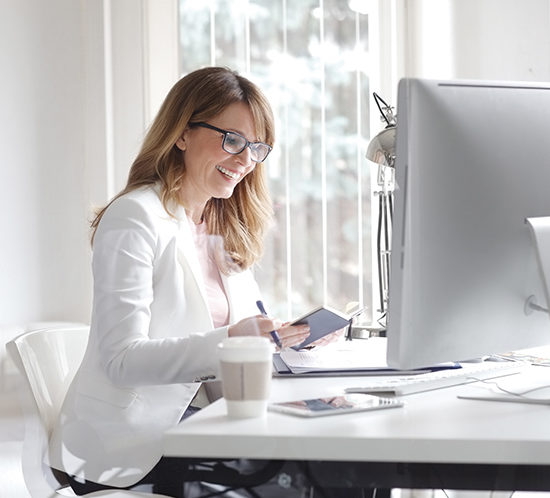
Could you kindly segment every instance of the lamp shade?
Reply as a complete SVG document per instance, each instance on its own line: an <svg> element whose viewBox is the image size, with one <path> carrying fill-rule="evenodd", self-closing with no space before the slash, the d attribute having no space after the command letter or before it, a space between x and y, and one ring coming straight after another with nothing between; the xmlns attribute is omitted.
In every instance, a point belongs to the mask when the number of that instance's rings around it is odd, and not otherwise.
<svg viewBox="0 0 550 498"><path fill-rule="evenodd" d="M370 142L367 149L366 158L375 163L386 166L393 167L395 162L396 136L396 126L392 125L387 127L375 136Z"/></svg>

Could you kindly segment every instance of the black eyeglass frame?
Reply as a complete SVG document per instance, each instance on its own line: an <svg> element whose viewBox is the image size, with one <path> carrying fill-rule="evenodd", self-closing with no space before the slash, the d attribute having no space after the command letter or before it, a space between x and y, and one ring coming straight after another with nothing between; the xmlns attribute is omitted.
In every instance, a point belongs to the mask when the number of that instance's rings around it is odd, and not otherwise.
<svg viewBox="0 0 550 498"><path fill-rule="evenodd" d="M258 153L258 149L253 148L254 146L259 145L267 148L267 152L266 152L264 157L259 160L253 159L254 162L259 163L263 162L267 158L269 154L272 150L271 146L263 142L251 142L245 137L240 134L235 132L222 129L209 124L205 122L199 122L195 123L192 123L191 126L196 126L205 128L213 130L223 134L222 148L226 152L233 155L237 155L241 153L248 147L250 147L252 153ZM244 145L240 150L236 151L231 151L226 148L226 141L228 135L233 135L238 137L244 140Z"/></svg>

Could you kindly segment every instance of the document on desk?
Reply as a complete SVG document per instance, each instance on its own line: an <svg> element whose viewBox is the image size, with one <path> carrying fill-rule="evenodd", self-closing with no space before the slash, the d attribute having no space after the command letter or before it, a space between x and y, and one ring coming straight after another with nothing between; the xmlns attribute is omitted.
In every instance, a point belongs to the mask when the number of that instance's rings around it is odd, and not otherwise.
<svg viewBox="0 0 550 498"><path fill-rule="evenodd" d="M280 352L280 356L292 374L303 374L319 372L353 372L386 374L394 372L401 375L412 373L423 373L428 370L402 371L389 368L386 361L386 338L370 338L350 341L341 341L311 350L296 351L292 349L285 349Z"/></svg>

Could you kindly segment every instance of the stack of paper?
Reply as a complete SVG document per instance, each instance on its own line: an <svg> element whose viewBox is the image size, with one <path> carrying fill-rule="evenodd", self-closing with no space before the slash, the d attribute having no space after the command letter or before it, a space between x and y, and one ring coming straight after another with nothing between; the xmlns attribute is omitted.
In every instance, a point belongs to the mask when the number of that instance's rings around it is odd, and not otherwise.
<svg viewBox="0 0 550 498"><path fill-rule="evenodd" d="M452 362L414 370L399 370L388 367L386 359L386 338L373 337L368 339L360 339L349 341L341 341L311 350L302 350L298 351L288 348L281 351L279 356L282 361L282 365L278 362L274 362L278 375L307 374L314 375L318 374L387 375L409 375L425 373L436 370L451 368L459 368L458 364Z"/></svg>
<svg viewBox="0 0 550 498"><path fill-rule="evenodd" d="M341 341L311 350L304 350L296 351L289 348L281 351L280 356L292 373L302 373L320 371L353 371L376 370L390 370L386 362L386 340L382 337L349 341Z"/></svg>

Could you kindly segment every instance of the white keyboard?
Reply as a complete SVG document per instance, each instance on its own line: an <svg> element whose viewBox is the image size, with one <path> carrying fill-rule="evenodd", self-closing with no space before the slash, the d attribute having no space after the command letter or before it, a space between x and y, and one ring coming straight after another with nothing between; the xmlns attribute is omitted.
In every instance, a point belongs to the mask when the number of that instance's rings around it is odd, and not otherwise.
<svg viewBox="0 0 550 498"><path fill-rule="evenodd" d="M349 393L371 393L401 396L475 382L479 380L485 380L515 374L525 368L526 364L521 362L503 361L486 361L477 363L463 363L461 368L444 370L409 376L393 376L366 378L363 385L344 389Z"/></svg>

